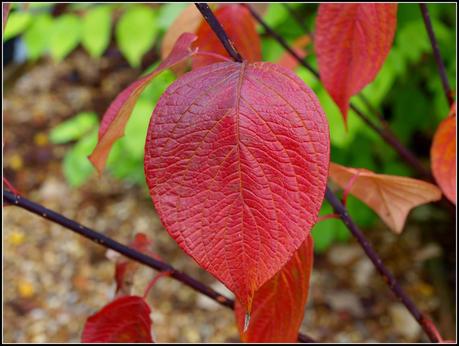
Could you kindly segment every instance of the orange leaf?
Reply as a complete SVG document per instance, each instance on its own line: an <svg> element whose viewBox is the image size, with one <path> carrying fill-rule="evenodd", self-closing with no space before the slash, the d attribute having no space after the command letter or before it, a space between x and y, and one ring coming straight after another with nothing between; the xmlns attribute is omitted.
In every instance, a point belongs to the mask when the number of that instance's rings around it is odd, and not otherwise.
<svg viewBox="0 0 459 346"><path fill-rule="evenodd" d="M225 5L218 8L214 13L220 23L237 50L239 51L243 58L250 62L261 61L261 45L259 36L256 30L255 23L248 9L240 5ZM224 56L229 57L228 53L216 35L207 23L203 20L196 33L198 37L193 46L205 51L216 53ZM193 69L217 62L222 61L217 58L206 56L200 56L193 59Z"/></svg>
<svg viewBox="0 0 459 346"><path fill-rule="evenodd" d="M350 189L350 193L362 201L375 211L392 231L398 234L402 231L407 216L410 210L419 205L438 200L441 198L441 192L435 185L419 180L410 178L397 176L378 174L365 169L360 169L350 168L334 163L330 162L330 168L329 175L332 180L344 189L349 181L354 175L360 174Z"/></svg>
<svg viewBox="0 0 459 346"><path fill-rule="evenodd" d="M327 3L319 6L316 24L315 49L316 49L320 76L324 86L340 109L346 125L350 97L356 94L375 78L390 50L396 28L397 4L367 3L340 4Z"/></svg>
<svg viewBox="0 0 459 346"><path fill-rule="evenodd" d="M170 54L154 71L142 78L136 81L123 90L112 103L104 115L99 130L99 140L89 159L98 171L101 174L112 146L116 140L123 136L125 127L129 119L138 98L151 80L164 70L180 63L184 61L196 53L196 50L191 49L192 42L196 40L196 35L189 33L184 33L179 38Z"/></svg>
<svg viewBox="0 0 459 346"><path fill-rule="evenodd" d="M291 48L302 58L306 57L307 53L305 48L311 41L311 37L308 35L303 35L297 39L292 43ZM289 52L284 52L277 62L280 65L290 69L295 70L299 63Z"/></svg>
<svg viewBox="0 0 459 346"><path fill-rule="evenodd" d="M456 105L453 103L451 115L442 121L435 133L431 149L431 159L432 171L435 179L446 197L456 205L456 123Z"/></svg>
<svg viewBox="0 0 459 346"><path fill-rule="evenodd" d="M244 333L245 314L245 310L239 302L236 302L235 313L238 328L243 342L295 342L302 322L309 289L309 283L313 265L313 244L312 237L309 235L287 264L271 279L262 286L255 294L248 328Z"/></svg>

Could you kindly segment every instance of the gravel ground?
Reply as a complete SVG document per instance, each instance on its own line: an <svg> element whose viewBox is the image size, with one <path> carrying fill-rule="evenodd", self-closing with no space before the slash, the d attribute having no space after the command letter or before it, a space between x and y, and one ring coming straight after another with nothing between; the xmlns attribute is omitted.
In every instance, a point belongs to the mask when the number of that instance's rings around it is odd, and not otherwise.
<svg viewBox="0 0 459 346"><path fill-rule="evenodd" d="M223 292L225 288L201 269L181 251L163 228L146 193L140 188L104 175L100 179L94 176L82 188L74 189L68 186L61 172L61 161L68 147L51 145L46 136L54 125L82 110L93 109L101 111L121 87L136 77L136 72L128 68L109 71L114 62L106 60L96 63L78 50L62 64L56 65L47 60L21 69L9 68L4 99L4 175L27 197L118 240L128 244L137 232L144 232L154 241L153 250L165 261ZM5 342L79 342L84 320L114 298L114 262L109 259L104 248L58 226L15 207L4 207L3 228L3 336ZM336 244L323 255L316 256L309 300L302 331L319 340L330 342L409 342L426 341L419 327L400 303L396 301L358 245L352 240L347 244ZM163 277L151 291L148 299L151 304L155 339L160 342L227 342L239 340L232 311L219 306L173 279ZM440 328L451 338L455 338L454 330L448 327L456 316L442 312L443 298L425 271L425 262L442 254L438 243L421 241L421 225L413 221L401 237L394 236L382 224L368 232L368 236L386 263L421 310L441 321ZM155 274L153 270L143 267L136 273L133 294L142 294L144 288Z"/></svg>

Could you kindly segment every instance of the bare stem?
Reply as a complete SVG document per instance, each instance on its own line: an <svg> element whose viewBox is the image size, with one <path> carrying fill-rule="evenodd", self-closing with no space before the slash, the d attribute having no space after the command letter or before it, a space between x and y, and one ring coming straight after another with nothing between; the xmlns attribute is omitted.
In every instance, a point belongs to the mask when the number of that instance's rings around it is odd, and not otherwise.
<svg viewBox="0 0 459 346"><path fill-rule="evenodd" d="M169 264L144 254L134 249L122 244L103 234L82 225L62 215L28 199L12 193L8 191L3 191L3 201L26 210L50 221L60 225L102 246L113 250L131 259L158 271L162 272L190 287L196 291L210 298L221 305L234 310L234 301L217 292L199 281L184 273L177 270ZM298 341L303 342L315 342L315 340L308 336L300 333L298 336Z"/></svg>
<svg viewBox="0 0 459 346"><path fill-rule="evenodd" d="M423 18L428 35L431 43L434 56L438 69L439 75L441 80L445 95L447 100L450 107L454 101L453 96L448 79L445 67L433 29L428 10L426 3L420 3L420 7Z"/></svg>
<svg viewBox="0 0 459 346"><path fill-rule="evenodd" d="M244 60L238 51L237 51L221 25L214 15L212 11L206 3L195 3L195 5L203 16L206 21L222 43L228 53L234 60L238 62L242 62Z"/></svg>
<svg viewBox="0 0 459 346"><path fill-rule="evenodd" d="M432 342L440 342L436 334L431 325L433 324L426 323L426 317L419 310L415 304L402 289L401 286L392 274L383 263L382 260L370 244L364 235L348 214L348 212L342 203L334 193L327 187L325 196L327 200L332 206L336 214L338 214L341 219L346 226L359 243L378 271L391 290L395 295L405 306L415 319L416 319Z"/></svg>
<svg viewBox="0 0 459 346"><path fill-rule="evenodd" d="M390 145L401 157L407 163L417 171L419 175L430 181L434 181L429 171L424 167L413 153L407 148L389 131L385 128L381 128L373 123L358 107L351 103L350 107L356 114L360 118L372 129L380 135L386 143ZM294 51L284 39L278 34L247 4L245 5L257 21L265 30L269 34L304 67L314 75L320 81L320 77L318 71L314 68Z"/></svg>

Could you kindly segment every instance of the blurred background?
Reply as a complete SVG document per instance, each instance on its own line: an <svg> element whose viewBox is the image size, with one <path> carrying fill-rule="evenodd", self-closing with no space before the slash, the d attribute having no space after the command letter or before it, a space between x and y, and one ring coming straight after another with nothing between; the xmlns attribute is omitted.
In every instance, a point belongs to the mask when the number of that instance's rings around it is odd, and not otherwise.
<svg viewBox="0 0 459 346"><path fill-rule="evenodd" d="M141 75L158 65L162 39L173 21L188 5L184 4L76 4L13 3L3 38L3 175L25 196L126 244L133 240L135 233L142 232L152 238L154 251L165 261L223 292L225 288L185 255L162 227L147 191L143 169L143 151L149 118L161 94L177 77L167 70L154 80L141 96L128 123L125 137L118 141L111 152L105 173L99 178L87 159L97 140L97 130L102 115L117 93ZM13 207L5 207L3 222L3 336L5 342L79 342L84 320L115 297L114 262L107 257L106 250L58 226ZM427 340L417 324L402 305L398 302L340 221L328 220L316 225L313 231L315 246L315 263L308 304L301 330L319 340L330 342L414 342ZM350 196L348 203L349 212L419 308L433 319L444 337L455 340L456 235L455 216L437 205L424 205L413 210L401 235L394 235L367 206ZM449 112L418 4L399 4L396 37L391 51L376 80L363 90L364 100L355 96L352 100L373 117L382 117L401 141L429 167L429 154L432 137L439 123ZM164 278L153 288L148 299L152 306L153 330L158 342L226 342L239 340L233 314L172 279ZM294 70L317 94L330 122L332 161L349 166L365 168L381 173L411 176L416 175L379 137L353 114L349 115L349 131L345 131L339 110L316 79L301 66ZM272 4L264 6L263 17L279 34L291 43L302 41L306 58L313 66L317 66L312 43L317 4ZM452 88L456 91L456 4L429 4L428 7ZM284 58L283 48L259 28L264 60L274 62ZM140 294L155 272L142 267L135 277L133 293ZM331 213L331 208L325 201L320 215Z"/></svg>

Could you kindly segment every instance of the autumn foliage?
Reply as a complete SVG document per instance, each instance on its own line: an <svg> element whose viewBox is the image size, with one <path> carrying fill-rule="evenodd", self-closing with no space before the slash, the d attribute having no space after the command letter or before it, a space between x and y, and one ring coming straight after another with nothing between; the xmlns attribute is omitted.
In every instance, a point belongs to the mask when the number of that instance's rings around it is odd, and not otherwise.
<svg viewBox="0 0 459 346"><path fill-rule="evenodd" d="M420 205L440 200L443 193L451 202L456 203L456 105L436 130L431 149L431 170L438 185L412 178L383 174L360 167L346 167L330 161L330 136L327 118L318 98L309 86L293 72L299 61L283 54L276 64L263 61L261 42L254 19L246 6L234 4L213 6L215 15L244 61L233 61L214 31L193 5L188 6L165 34L161 49L162 61L154 70L132 83L117 96L106 111L98 132L98 142L89 159L101 175L113 144L122 136L138 99L147 86L164 70L173 69L178 77L162 95L151 115L145 146L144 169L151 199L164 227L184 252L233 292L236 298L235 317L241 340L245 342L295 342L304 316L313 264L313 245L311 230L318 220L328 181L336 188L354 196L369 206L394 233L401 234L410 210ZM397 4L368 3L336 4L326 3L319 6L314 35L304 35L293 43L293 49L301 57L316 52L321 83L339 108L346 125L351 98L375 79L391 49L397 25ZM115 271L116 297L98 312L88 318L82 334L82 342L153 342L151 309L144 297L131 295L130 283L138 265L130 260L118 257ZM151 242L144 234L137 234L129 246L152 257ZM146 289L147 293L159 277L155 277ZM306 48L312 42L314 49Z"/></svg>
<svg viewBox="0 0 459 346"><path fill-rule="evenodd" d="M254 342L295 341L304 313L313 261L313 244L309 232L316 221L323 198L328 175L329 157L329 131L324 113L314 93L288 68L262 62L260 42L253 19L245 7L238 5L224 5L215 10L215 14L237 49L246 60L241 63L228 61L229 55L208 24L202 20L198 21L196 9L188 7L172 26L163 45L163 53L169 51L162 64L153 72L135 82L121 93L106 112L99 133L99 142L90 159L101 172L111 146L121 135L137 98L145 87L162 70L191 60L193 71L182 76L167 89L156 106L150 122L145 149L145 173L153 202L164 226L180 247L202 267L224 283L237 296L236 317L242 340ZM397 4L323 4L319 6L314 43L323 84L339 107L346 123L349 99L375 78L390 50L396 28ZM331 163L330 179L371 207L394 232L401 233L409 210L418 205L440 199L441 193L434 185L410 178L382 175L363 169L350 168ZM453 142L456 116L445 120L438 131L432 149L433 167L436 178L448 198L455 201L451 169L455 155ZM98 323L106 323L100 316L102 311L89 320L83 339L89 340L87 329ZM297 51L309 43L309 36L297 42ZM293 68L294 64L285 57L281 59L282 65ZM148 319L137 327L143 337ZM114 301L108 308L118 307L120 301ZM177 40L170 50L170 37ZM140 309L144 301L137 299L136 303ZM191 33L179 32L188 28Z"/></svg>

